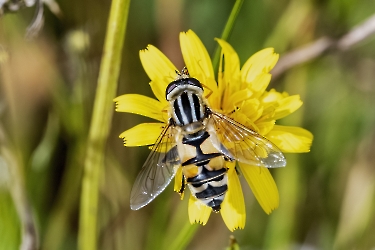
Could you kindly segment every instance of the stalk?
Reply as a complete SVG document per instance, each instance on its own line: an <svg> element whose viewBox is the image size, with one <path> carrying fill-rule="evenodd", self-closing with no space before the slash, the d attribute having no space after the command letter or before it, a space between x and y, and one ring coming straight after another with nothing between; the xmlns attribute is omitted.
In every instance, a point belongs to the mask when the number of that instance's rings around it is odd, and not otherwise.
<svg viewBox="0 0 375 250"><path fill-rule="evenodd" d="M232 30L233 30L234 24L236 20L241 8L244 1L245 0L236 0L236 1L233 7L227 22L222 33L221 38L223 40L227 41L230 35ZM218 44L217 46L214 54L213 61L214 72L217 72L218 70L220 59L221 52L221 48Z"/></svg>
<svg viewBox="0 0 375 250"><path fill-rule="evenodd" d="M130 0L113 0L111 6L107 27L107 31L105 39L103 54L99 74L97 87L89 133L86 155L84 165L84 171L82 183L78 244L78 248L82 250L93 250L97 249L97 224L98 202L100 177L103 170L105 147L111 124L113 112L113 99L115 95L121 62L122 51L130 3Z"/></svg>

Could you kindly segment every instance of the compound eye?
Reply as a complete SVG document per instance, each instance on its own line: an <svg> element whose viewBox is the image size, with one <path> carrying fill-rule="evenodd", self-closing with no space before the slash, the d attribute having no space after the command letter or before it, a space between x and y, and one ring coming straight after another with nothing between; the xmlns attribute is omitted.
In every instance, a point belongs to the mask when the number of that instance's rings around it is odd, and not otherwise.
<svg viewBox="0 0 375 250"><path fill-rule="evenodd" d="M178 85L174 82L170 83L167 87L166 91L166 95L167 95L173 91L177 86Z"/></svg>
<svg viewBox="0 0 375 250"><path fill-rule="evenodd" d="M203 89L202 85L201 84L197 79L193 78L188 78L188 80L187 80L189 85L195 86L200 88Z"/></svg>

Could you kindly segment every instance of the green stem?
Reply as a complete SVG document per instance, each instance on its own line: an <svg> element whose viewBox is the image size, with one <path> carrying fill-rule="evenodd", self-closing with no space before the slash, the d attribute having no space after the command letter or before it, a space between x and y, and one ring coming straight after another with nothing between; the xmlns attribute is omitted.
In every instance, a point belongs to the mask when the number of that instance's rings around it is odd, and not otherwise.
<svg viewBox="0 0 375 250"><path fill-rule="evenodd" d="M239 13L241 8L244 1L245 0L236 0L236 1L233 7L227 22L222 33L221 38L221 39L226 40L227 40L231 33L231 32L233 29L235 21ZM214 54L213 61L213 66L216 73L218 70L221 52L221 48L218 44L217 46Z"/></svg>
<svg viewBox="0 0 375 250"><path fill-rule="evenodd" d="M113 112L113 100L117 87L123 45L129 9L130 0L113 0L112 3L107 26L107 30L98 81L91 123L89 133L86 157L84 164L84 173L82 183L78 242L78 248L82 250L93 250L97 249L97 222L99 181L104 163L104 154L106 141L108 136Z"/></svg>
<svg viewBox="0 0 375 250"><path fill-rule="evenodd" d="M196 224L192 225L191 226L190 222L186 221L185 225L184 225L179 229L179 233L178 234L173 241L171 241L168 247L170 249L185 249L187 246L191 241L195 233L199 227L200 226Z"/></svg>

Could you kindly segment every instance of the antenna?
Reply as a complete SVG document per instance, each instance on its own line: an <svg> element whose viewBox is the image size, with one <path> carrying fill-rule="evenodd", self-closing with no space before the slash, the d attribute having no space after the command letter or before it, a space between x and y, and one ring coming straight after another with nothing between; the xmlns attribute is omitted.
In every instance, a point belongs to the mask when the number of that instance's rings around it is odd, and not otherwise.
<svg viewBox="0 0 375 250"><path fill-rule="evenodd" d="M180 71L182 72L178 72L176 69L175 71L177 74L177 76L175 80L183 79L191 77L190 76L188 70L186 66L184 66L184 68Z"/></svg>

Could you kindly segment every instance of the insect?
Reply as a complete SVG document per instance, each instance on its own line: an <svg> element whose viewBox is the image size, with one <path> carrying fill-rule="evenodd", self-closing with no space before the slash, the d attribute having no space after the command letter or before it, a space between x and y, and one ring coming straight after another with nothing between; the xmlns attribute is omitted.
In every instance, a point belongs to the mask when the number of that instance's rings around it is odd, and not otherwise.
<svg viewBox="0 0 375 250"><path fill-rule="evenodd" d="M178 168L182 166L183 180L182 178L183 187L188 186L192 194L200 201L211 208L215 212L219 212L226 193L228 189L228 184L226 162L239 161L250 165L270 168L285 167L286 159L280 150L271 142L259 134L228 117L211 109L208 104L203 94L204 90L201 83L197 79L190 77L186 67L178 74L176 79L169 84L166 89L166 99L169 103L169 121L152 147L150 153L137 177L131 192L130 204L132 210L137 210L147 205L159 195L168 185L176 174Z"/></svg>

